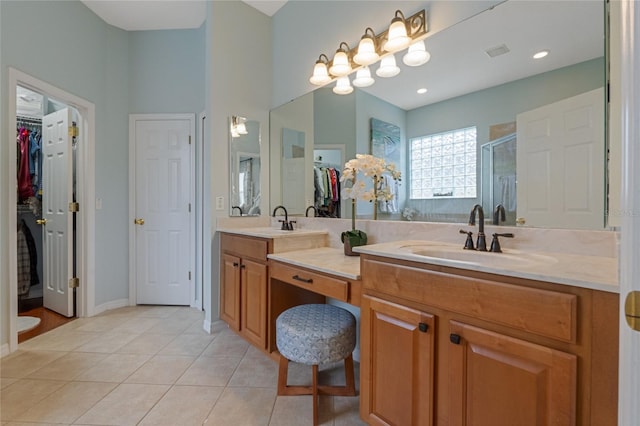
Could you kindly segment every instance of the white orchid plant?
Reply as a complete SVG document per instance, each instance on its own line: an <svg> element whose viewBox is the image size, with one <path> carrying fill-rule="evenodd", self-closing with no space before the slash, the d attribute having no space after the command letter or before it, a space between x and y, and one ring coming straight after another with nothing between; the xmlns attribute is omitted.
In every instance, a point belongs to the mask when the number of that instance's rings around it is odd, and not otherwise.
<svg viewBox="0 0 640 426"><path fill-rule="evenodd" d="M344 238L364 240L361 244L366 244L366 234L362 231L355 229L355 203L357 199L376 203L374 206L374 219L377 219L377 201L391 201L394 195L387 186L381 185L383 176L387 174L397 181L401 181L401 173L392 162L387 163L384 159L368 154L356 154L356 158L349 160L345 165L339 181L345 183L351 182L351 187L344 187L341 192L342 198L348 199L352 199L352 230L343 232L341 238L344 243ZM372 187L368 188L365 179L357 179L358 174L371 179L373 183Z"/></svg>

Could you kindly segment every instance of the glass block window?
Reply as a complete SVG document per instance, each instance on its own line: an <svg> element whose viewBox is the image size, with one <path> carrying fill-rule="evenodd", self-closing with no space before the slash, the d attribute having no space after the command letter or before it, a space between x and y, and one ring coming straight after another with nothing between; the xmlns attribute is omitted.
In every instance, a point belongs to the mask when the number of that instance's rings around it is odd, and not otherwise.
<svg viewBox="0 0 640 426"><path fill-rule="evenodd" d="M477 190L476 173L476 126L465 128L410 139L410 199L465 198L475 198Z"/></svg>

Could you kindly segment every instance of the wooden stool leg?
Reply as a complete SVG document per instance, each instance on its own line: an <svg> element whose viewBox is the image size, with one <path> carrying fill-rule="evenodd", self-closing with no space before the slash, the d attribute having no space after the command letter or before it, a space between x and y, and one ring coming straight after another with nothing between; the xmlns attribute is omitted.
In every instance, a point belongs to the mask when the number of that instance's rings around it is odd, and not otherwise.
<svg viewBox="0 0 640 426"><path fill-rule="evenodd" d="M281 355L280 358L278 376L278 384L277 395L284 395L288 392L286 392L288 377L288 366L289 360L285 357Z"/></svg>
<svg viewBox="0 0 640 426"><path fill-rule="evenodd" d="M354 367L353 360L351 352L346 359L345 357L344 363L345 367L345 389L348 395L356 395L355 384L354 371Z"/></svg>
<svg viewBox="0 0 640 426"><path fill-rule="evenodd" d="M312 386L313 408L313 425L316 426L318 425L318 365L312 365Z"/></svg>

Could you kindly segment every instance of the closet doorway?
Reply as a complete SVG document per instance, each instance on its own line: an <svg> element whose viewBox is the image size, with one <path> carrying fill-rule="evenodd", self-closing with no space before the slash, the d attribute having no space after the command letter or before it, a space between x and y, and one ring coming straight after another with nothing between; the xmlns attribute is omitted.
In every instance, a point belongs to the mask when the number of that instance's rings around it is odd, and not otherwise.
<svg viewBox="0 0 640 426"><path fill-rule="evenodd" d="M10 110L15 112L10 119L8 128L16 128L16 149L12 175L16 177L18 191L10 193L9 202L16 206L15 214L9 214L9 227L19 232L9 234L12 250L10 262L10 352L17 349L18 332L26 326L28 330L34 327L44 328L64 323L65 318L91 315L93 302L93 277L89 278L89 265L93 263L93 240L90 236L88 224L93 222L94 207L86 202L88 193L93 193L93 131L94 105L14 69L9 69ZM34 335L35 329L21 334L21 342L25 334ZM32 313L36 313L32 321L24 321ZM35 316L41 317L41 325L37 324ZM74 287L79 281L81 288Z"/></svg>
<svg viewBox="0 0 640 426"><path fill-rule="evenodd" d="M75 317L75 292L69 277L75 277L75 207L74 180L76 166L74 152L77 145L76 124L79 117L78 111L60 102L21 86L16 87L17 106L16 111L18 203L17 207L18 233L17 237L18 297L18 334L46 324L49 318L57 318L53 312L68 318Z"/></svg>
<svg viewBox="0 0 640 426"><path fill-rule="evenodd" d="M330 217L334 218L349 217L347 212L345 203L341 203L340 186L339 180L345 163L345 144L315 144L314 149L314 206L316 210L316 215L320 217ZM327 187L333 173L337 181L337 194L333 194Z"/></svg>

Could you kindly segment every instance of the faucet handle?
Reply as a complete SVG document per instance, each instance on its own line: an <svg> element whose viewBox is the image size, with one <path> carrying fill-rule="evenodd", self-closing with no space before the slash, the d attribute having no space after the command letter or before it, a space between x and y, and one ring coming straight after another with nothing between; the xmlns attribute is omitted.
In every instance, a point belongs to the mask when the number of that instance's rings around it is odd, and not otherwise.
<svg viewBox="0 0 640 426"><path fill-rule="evenodd" d="M287 221L285 220L279 220L280 223L282 223L281 228L281 230L289 230L289 226Z"/></svg>
<svg viewBox="0 0 640 426"><path fill-rule="evenodd" d="M492 236L493 236L490 248L491 253L492 252L502 252L498 237L513 238L515 234L511 233L493 233Z"/></svg>
<svg viewBox="0 0 640 426"><path fill-rule="evenodd" d="M293 231L294 227L293 229L293 224L298 222L294 221L289 221L287 229L291 231Z"/></svg>
<svg viewBox="0 0 640 426"><path fill-rule="evenodd" d="M464 249L473 250L475 249L472 236L474 232L469 231L466 231L461 229L459 232L461 234L466 234L467 238L465 242Z"/></svg>

